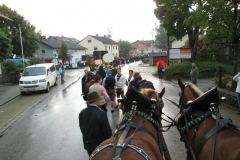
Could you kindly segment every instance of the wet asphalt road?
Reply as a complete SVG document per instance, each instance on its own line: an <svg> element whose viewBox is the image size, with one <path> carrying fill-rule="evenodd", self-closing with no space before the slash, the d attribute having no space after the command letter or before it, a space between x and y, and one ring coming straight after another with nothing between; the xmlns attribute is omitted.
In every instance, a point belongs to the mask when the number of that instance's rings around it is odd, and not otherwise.
<svg viewBox="0 0 240 160"><path fill-rule="evenodd" d="M50 92L44 100L29 111L10 127L0 139L0 160L59 160L88 160L88 155L83 146L81 133L79 128L78 117L80 111L87 106L81 96L81 82L79 78L83 73L83 69L78 70L65 71L67 75L74 76L63 85L58 85L57 88ZM172 127L168 132L164 133L164 137L173 160L181 159L186 159L185 148L183 142L179 141L180 137L176 127ZM178 94L179 90L178 86L167 82L163 83L158 81L159 80L146 73L141 73L144 78L153 82L156 89L159 93L164 86L166 88L165 97L178 103ZM122 116L121 111L118 111L112 114L110 111L110 104L108 104L108 111L107 113L112 130L114 131L116 125L120 120ZM171 117L175 117L179 110L173 103L164 98L165 107L163 111ZM236 111L223 106L219 106L222 114L228 117L231 117L236 124L239 124L240 120L236 113ZM133 63L125 66L122 69L122 73L127 77L128 69L132 69L135 71L139 71L138 63ZM71 84L67 89L63 89L70 84ZM163 122L163 126L168 123Z"/></svg>

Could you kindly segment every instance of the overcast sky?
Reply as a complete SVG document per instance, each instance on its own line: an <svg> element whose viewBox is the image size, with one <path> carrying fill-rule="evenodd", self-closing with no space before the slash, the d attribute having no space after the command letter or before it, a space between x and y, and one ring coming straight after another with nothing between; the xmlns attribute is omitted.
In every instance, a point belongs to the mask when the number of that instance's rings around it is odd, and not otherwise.
<svg viewBox="0 0 240 160"><path fill-rule="evenodd" d="M32 24L35 26L37 31L41 30L43 34L54 36L59 36L72 37L81 40L88 35L94 35L99 34L99 36L103 36L104 34L108 34L108 28L111 28L112 40L120 40L120 39L131 42L138 40L152 40L152 29L155 29L155 24L159 25L159 21L154 14L154 10L156 6L153 0L1 0L1 3L16 11ZM154 30L153 39L155 36L155 32Z"/></svg>

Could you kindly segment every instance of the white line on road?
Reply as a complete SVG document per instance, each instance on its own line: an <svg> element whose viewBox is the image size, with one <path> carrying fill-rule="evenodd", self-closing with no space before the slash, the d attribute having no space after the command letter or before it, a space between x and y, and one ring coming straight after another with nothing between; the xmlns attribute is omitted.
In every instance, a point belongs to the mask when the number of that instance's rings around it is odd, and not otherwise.
<svg viewBox="0 0 240 160"><path fill-rule="evenodd" d="M70 76L72 77L77 74L79 74L79 72L77 72L71 75Z"/></svg>

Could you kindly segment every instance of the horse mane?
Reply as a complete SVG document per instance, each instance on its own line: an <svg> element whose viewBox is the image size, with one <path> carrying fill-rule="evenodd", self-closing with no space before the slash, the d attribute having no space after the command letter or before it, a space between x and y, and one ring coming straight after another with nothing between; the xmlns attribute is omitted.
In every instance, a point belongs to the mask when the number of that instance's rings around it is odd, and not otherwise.
<svg viewBox="0 0 240 160"><path fill-rule="evenodd" d="M193 92L194 92L199 96L200 96L204 93L194 84L189 82L185 83L188 84L188 85Z"/></svg>
<svg viewBox="0 0 240 160"><path fill-rule="evenodd" d="M149 98L152 96L150 95L156 94L157 99L156 99L158 102L159 98L158 92L152 89L148 88L145 88L141 90L140 93L141 93L147 97Z"/></svg>

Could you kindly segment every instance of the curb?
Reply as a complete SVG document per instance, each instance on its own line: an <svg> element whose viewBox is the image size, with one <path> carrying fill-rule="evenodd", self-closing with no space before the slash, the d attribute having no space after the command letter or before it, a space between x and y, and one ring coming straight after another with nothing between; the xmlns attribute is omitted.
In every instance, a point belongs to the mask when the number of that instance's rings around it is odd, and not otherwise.
<svg viewBox="0 0 240 160"><path fill-rule="evenodd" d="M12 100L17 97L21 95L21 93L20 93L16 95L6 101L1 104L0 105L1 106Z"/></svg>

